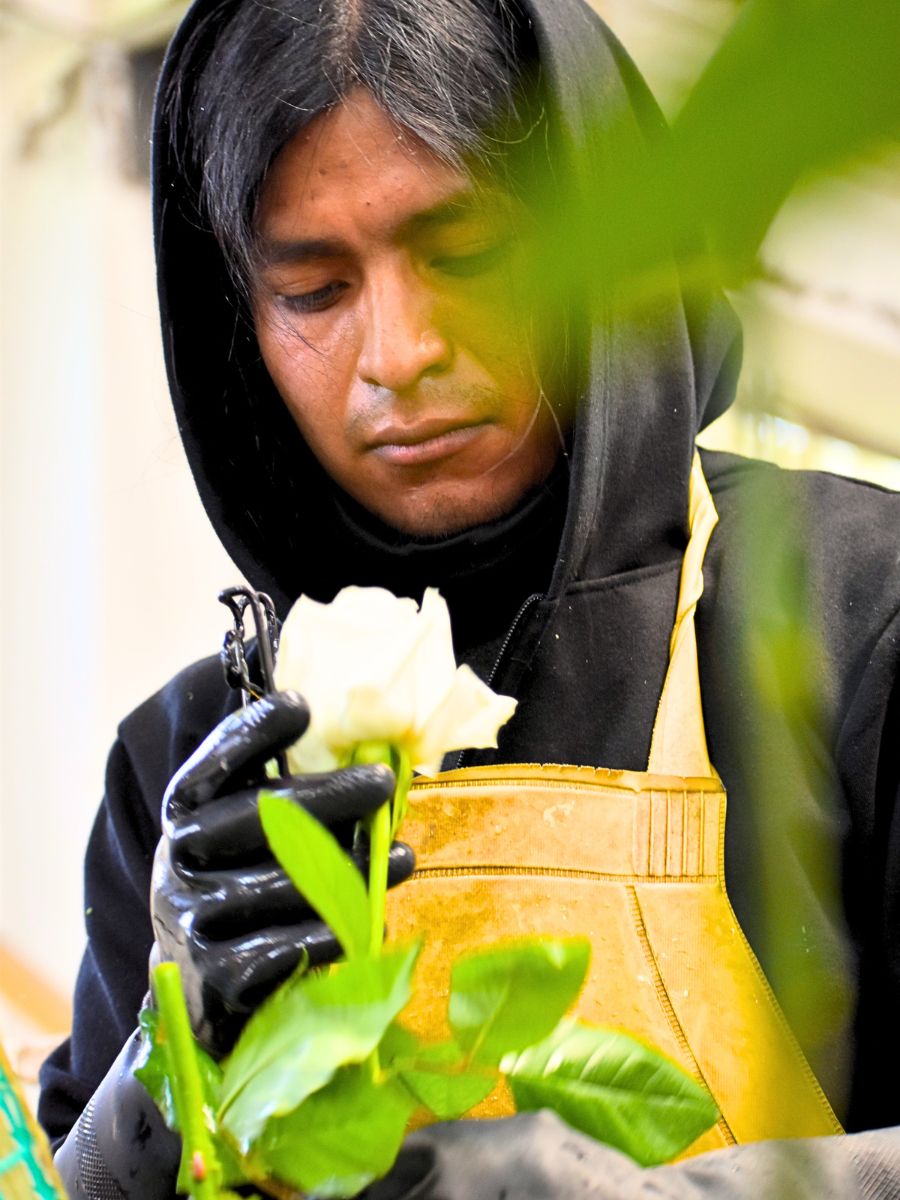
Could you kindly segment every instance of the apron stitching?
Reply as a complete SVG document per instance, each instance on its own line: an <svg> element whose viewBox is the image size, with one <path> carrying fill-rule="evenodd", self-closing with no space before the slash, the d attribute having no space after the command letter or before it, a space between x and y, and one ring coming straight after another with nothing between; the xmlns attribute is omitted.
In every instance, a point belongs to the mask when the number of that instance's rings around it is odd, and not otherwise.
<svg viewBox="0 0 900 1200"><path fill-rule="evenodd" d="M707 804L705 798L701 800L698 838L699 846L699 864L706 864L706 826ZM724 821L720 818L720 825L722 832L721 847L723 870L724 868ZM719 808L720 813L724 810L721 804Z"/></svg>
<svg viewBox="0 0 900 1200"><path fill-rule="evenodd" d="M497 769L503 769L504 777L499 783L496 777L468 779L443 779L437 776L414 780L410 792L410 800L413 805L431 790L459 789L464 790L478 789L487 790L495 795L506 788L525 789L543 788L554 790L594 791L625 792L638 796L652 783L657 783L660 789L675 785L679 788L690 785L687 790L701 792L722 790L722 784L718 776L677 776L644 772L623 772L623 774L638 775L648 783L613 781L600 778L572 779L534 778L528 775L507 776L512 764L498 764ZM552 769L602 773L605 769L573 764L515 764L515 766L527 766L529 770Z"/></svg>
<svg viewBox="0 0 900 1200"><path fill-rule="evenodd" d="M687 867L690 839L688 835L691 824L691 809L688 794L683 792L682 799L682 822L681 859L681 871L682 875L686 872ZM702 851L702 834L703 822L702 817L703 807L701 802L700 811L701 817L699 823L700 827L701 845ZM705 860L701 857L697 860L701 863Z"/></svg>
<svg viewBox="0 0 900 1200"><path fill-rule="evenodd" d="M722 891L728 908L733 917L738 936L750 958L753 969L770 1001L777 1020L785 1036L791 1051L802 1072L825 1107L827 1116L831 1123L835 1134L844 1134L845 1130L838 1119L818 1079L808 1061L776 997L766 976L735 915L723 882Z"/></svg>
<svg viewBox="0 0 900 1200"><path fill-rule="evenodd" d="M692 1050L676 1014L664 982L661 977L645 926L637 893L633 887L627 887L628 898L635 930L646 962L653 974L656 995L670 1028L693 1075L715 1098L714 1094ZM721 1113L716 1125L729 1145L736 1145L737 1141L724 1115Z"/></svg>
<svg viewBox="0 0 900 1200"><path fill-rule="evenodd" d="M627 882L646 884L664 883L670 886L677 883L694 884L719 883L717 875L664 875L652 874L601 872L585 869L489 865L480 864L471 866L447 867L428 867L415 870L409 881L466 876L510 876L574 878L595 881L617 883Z"/></svg>

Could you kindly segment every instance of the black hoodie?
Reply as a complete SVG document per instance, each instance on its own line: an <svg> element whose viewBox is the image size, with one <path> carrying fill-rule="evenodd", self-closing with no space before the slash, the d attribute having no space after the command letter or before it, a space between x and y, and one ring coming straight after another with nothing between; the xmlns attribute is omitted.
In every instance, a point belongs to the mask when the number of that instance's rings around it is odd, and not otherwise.
<svg viewBox="0 0 900 1200"><path fill-rule="evenodd" d="M204 505L222 541L249 582L274 595L281 611L302 591L326 599L344 584L380 582L414 593L428 582L445 586L464 656L520 703L496 750L469 755L466 762L543 761L644 770L664 673L686 530L687 490L695 435L730 402L740 343L733 316L721 299L684 297L672 271L672 286L647 320L613 321L599 309L591 331L570 455L550 483L509 519L436 548L401 543L340 499L303 442L266 375L252 333L236 314L225 266L213 237L188 216L191 185L156 131L155 211L164 343L178 424ZM900 732L900 498L873 487L822 474L790 473L730 456L705 454L704 466L721 518L706 559L706 588L698 613L700 668L710 754L729 792L725 872L734 908L832 1102L849 1130L900 1123L900 924L900 828L897 823ZM41 1117L53 1138L69 1130L129 1034L145 991L150 943L149 878L163 791L171 775L237 700L223 683L217 659L191 665L123 722L108 765L107 790L86 859L88 945L77 987L73 1035L44 1066ZM576 151L584 186L614 169L617 154L640 154L661 123L643 83L616 40L581 0L527 0L562 143ZM631 112L630 129L613 149L595 135L610 112ZM176 73L185 40L211 1L199 0L173 43L165 75ZM488 618L476 619L489 594Z"/></svg>

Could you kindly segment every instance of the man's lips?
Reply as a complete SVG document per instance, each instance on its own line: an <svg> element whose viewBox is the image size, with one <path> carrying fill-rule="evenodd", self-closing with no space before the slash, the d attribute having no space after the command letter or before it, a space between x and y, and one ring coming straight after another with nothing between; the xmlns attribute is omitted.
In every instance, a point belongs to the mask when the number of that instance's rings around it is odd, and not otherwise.
<svg viewBox="0 0 900 1200"><path fill-rule="evenodd" d="M419 465L429 463L459 452L480 436L487 424L483 421L455 422L442 419L421 421L410 425L395 425L381 428L367 439L370 450L383 460L393 465Z"/></svg>

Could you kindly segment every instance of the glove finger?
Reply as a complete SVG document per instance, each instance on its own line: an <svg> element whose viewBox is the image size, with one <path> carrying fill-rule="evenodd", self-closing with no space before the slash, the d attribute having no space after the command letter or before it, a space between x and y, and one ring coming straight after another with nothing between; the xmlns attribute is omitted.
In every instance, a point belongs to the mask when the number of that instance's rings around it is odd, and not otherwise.
<svg viewBox="0 0 900 1200"><path fill-rule="evenodd" d="M289 925L308 919L314 912L276 860L269 860L239 869L211 872L205 871L179 870L178 875L190 897L191 925L198 937L212 941L222 941L253 933L270 925ZM388 886L393 887L407 879L415 868L415 857L410 847L399 841L391 846L388 867ZM368 861L364 865L356 864L367 873Z"/></svg>
<svg viewBox="0 0 900 1200"><path fill-rule="evenodd" d="M415 870L416 862L415 854L411 847L403 842L395 841L391 847L389 855L388 877L387 884L388 888L392 888L408 879Z"/></svg>
<svg viewBox="0 0 900 1200"><path fill-rule="evenodd" d="M261 772L265 762L299 738L308 726L309 714L305 700L294 691L268 695L228 716L216 727L174 776L166 792L163 803L164 818L177 823L179 816L193 811L212 798L233 789L235 776L249 777L255 772Z"/></svg>
<svg viewBox="0 0 900 1200"><path fill-rule="evenodd" d="M240 937L256 934L270 926L290 926L309 919L313 916L312 910L277 863L271 860L252 867L228 871L183 873L180 877L190 895L190 923L197 937L206 941L224 943Z"/></svg>
<svg viewBox="0 0 900 1200"><path fill-rule="evenodd" d="M250 1014L271 991L288 977L303 960L314 966L332 961L340 955L340 946L328 927L318 920L311 920L294 925L271 927L254 935L219 944L209 956L205 985L231 1013Z"/></svg>
<svg viewBox="0 0 900 1200"><path fill-rule="evenodd" d="M384 763L346 768L322 774L292 777L288 782L295 801L328 828L357 821L373 813L392 797L396 782L393 772Z"/></svg>
<svg viewBox="0 0 900 1200"><path fill-rule="evenodd" d="M186 814L170 835L172 861L184 867L205 869L224 868L236 863L251 863L272 858L258 816L258 789L254 788L218 798L214 803L205 804L197 811ZM279 785L272 788L277 795L286 795Z"/></svg>
<svg viewBox="0 0 900 1200"><path fill-rule="evenodd" d="M388 862L388 887L392 888L408 879L414 871L416 863L415 855L411 847L402 842L396 841L391 844ZM364 877L368 878L369 860L369 846L363 845L354 850L351 856Z"/></svg>
<svg viewBox="0 0 900 1200"><path fill-rule="evenodd" d="M171 833L173 860L202 867L214 864L224 866L233 862L250 862L270 854L258 816L259 789L252 788L221 797L184 816ZM376 810L390 798L395 783L393 774L385 765L352 767L320 775L311 775L273 781L271 792L296 803L332 829L347 824L351 829L353 823Z"/></svg>

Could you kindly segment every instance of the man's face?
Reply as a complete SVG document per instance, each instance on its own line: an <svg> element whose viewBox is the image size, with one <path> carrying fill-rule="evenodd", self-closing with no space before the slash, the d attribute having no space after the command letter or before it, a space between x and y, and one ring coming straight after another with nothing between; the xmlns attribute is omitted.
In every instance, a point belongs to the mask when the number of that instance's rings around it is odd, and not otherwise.
<svg viewBox="0 0 900 1200"><path fill-rule="evenodd" d="M527 490L549 475L560 441L548 403L542 396L532 352L527 301L529 242L522 213L504 193L474 189L471 180L436 157L414 136L401 131L367 93L360 90L295 136L275 160L262 193L257 221L264 261L253 291L257 336L268 371L310 448L335 481L369 511L400 530L427 537L455 532L509 512Z"/></svg>

